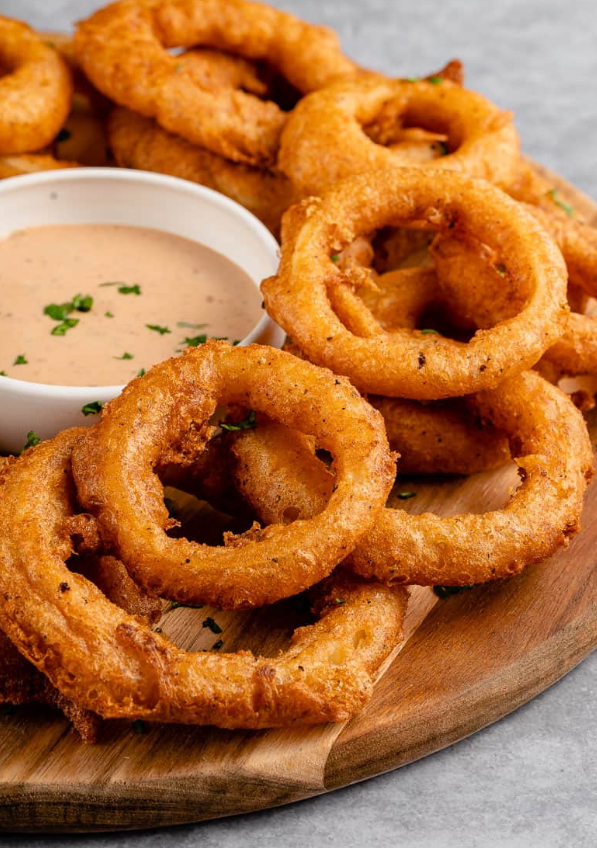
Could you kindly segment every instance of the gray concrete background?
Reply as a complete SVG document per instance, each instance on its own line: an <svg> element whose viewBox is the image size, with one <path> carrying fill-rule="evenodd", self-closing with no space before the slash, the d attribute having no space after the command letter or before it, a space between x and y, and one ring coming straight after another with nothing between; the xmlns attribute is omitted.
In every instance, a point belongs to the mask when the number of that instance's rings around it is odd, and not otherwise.
<svg viewBox="0 0 597 848"><path fill-rule="evenodd" d="M358 848L369 844L405 848L577 848L597 845L597 652L556 686L499 723L449 749L403 769L317 799L258 814L163 831L86 837L6 837L0 841L7 846L82 846L132 848L250 848L309 848L323 846ZM277 0L274 4L313 21L326 23L338 29L347 52L360 62L386 72L411 76L435 70L451 57L460 57L465 63L468 84L514 112L525 150L597 198L597 49L597 3L593 0L410 0L367 0ZM93 0L0 0L0 13L20 17L39 27L62 29L99 5Z"/></svg>

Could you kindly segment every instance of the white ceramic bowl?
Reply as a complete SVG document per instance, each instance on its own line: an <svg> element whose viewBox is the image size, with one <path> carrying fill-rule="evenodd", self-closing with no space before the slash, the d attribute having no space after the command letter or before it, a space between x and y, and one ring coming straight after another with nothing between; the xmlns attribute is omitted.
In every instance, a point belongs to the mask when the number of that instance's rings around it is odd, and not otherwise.
<svg viewBox="0 0 597 848"><path fill-rule="evenodd" d="M236 262L250 277L258 288L263 278L276 272L278 261L278 243L261 222L237 203L210 189L179 179L147 172L104 168L81 168L27 175L0 181L0 239L18 229L47 224L118 224L156 228L203 243ZM123 386L75 387L47 385L0 377L0 452L19 452L24 446L28 431L34 430L43 440L72 425L91 425L98 419L94 416L83 417L81 406L93 401L107 401L121 392ZM284 340L284 332L265 314L241 344L260 343L280 347ZM0 299L4 299L7 293L0 291Z"/></svg>

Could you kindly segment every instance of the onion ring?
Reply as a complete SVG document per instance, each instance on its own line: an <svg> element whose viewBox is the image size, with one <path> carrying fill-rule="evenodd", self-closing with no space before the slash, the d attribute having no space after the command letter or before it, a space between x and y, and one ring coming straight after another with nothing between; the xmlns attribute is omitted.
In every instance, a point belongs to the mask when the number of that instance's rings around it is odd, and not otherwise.
<svg viewBox="0 0 597 848"><path fill-rule="evenodd" d="M290 115L281 136L278 165L304 195L320 194L341 179L382 167L411 164L408 149L401 156L399 148L391 149L375 143L363 128L374 127L378 121L393 124L404 121L408 127L417 126L446 133L448 137L448 153L440 158L420 162L421 167L457 171L489 180L502 187L507 187L516 177L519 158L519 141L509 113L503 112L480 95L447 80L438 85L426 80L412 82L375 77L363 78L342 81L303 98Z"/></svg>
<svg viewBox="0 0 597 848"><path fill-rule="evenodd" d="M73 86L69 68L62 58L25 24L0 15L0 64L9 72L0 79L0 155L24 153L39 149L50 143L60 129L69 112Z"/></svg>
<svg viewBox="0 0 597 848"><path fill-rule="evenodd" d="M514 201L488 183L446 172L392 168L348 179L321 197L306 200L288 210L283 221L281 264L277 275L261 283L267 311L293 338L311 361L331 368L335 373L347 375L359 390L373 394L431 400L458 396L494 387L504 379L534 365L560 335L559 321L566 310L566 269L561 255L547 233ZM331 307L329 291L335 286L352 282L335 265L332 257L359 236L391 222L400 227L416 221L441 232L469 234L494 249L511 270L520 288L529 291L528 301L516 317L475 335L466 345L436 334L429 335L403 328L366 338L355 336L342 323ZM502 222L501 228L495 228L495 219Z"/></svg>
<svg viewBox="0 0 597 848"><path fill-rule="evenodd" d="M275 234L279 233L281 215L296 199L289 181L282 175L260 170L240 163L231 162L203 148L198 147L161 129L156 123L129 110L118 108L111 115L108 126L110 145L118 165L167 174L199 183L220 192L241 204L259 218Z"/></svg>
<svg viewBox="0 0 597 848"><path fill-rule="evenodd" d="M62 528L72 509L72 483L65 471L80 433L68 431L28 451L6 472L0 508L0 625L25 658L41 670L64 696L106 718L129 718L193 724L210 724L226 728L256 728L346 720L369 699L377 669L399 641L406 604L406 592L368 583L338 573L318 589L316 603L318 622L295 631L290 647L276 658L257 658L247 652L224 655L200 652L189 655L107 600L88 580L69 571L64 564L73 546ZM65 593L58 588L67 577L69 588Z"/></svg>
<svg viewBox="0 0 597 848"><path fill-rule="evenodd" d="M346 381L282 351L256 345L238 349L223 342L210 342L157 366L131 384L105 408L103 418L74 450L73 469L80 503L97 518L105 544L112 547L138 583L152 593L185 603L208 603L227 609L262 605L300 592L327 576L372 525L391 488L395 471L381 418ZM215 548L165 536L163 529L167 519L160 480L150 469L168 462L176 444L190 428L191 452L201 449L208 435L207 422L219 404L239 404L295 427L299 421L334 458L337 465L336 489L327 509L313 521L290 528L274 527L250 537L237 539L234 548Z"/></svg>
<svg viewBox="0 0 597 848"><path fill-rule="evenodd" d="M301 94L315 90L342 76L355 73L357 67L342 54L335 34L329 29L307 24L289 14L249 0L121 0L98 11L79 25L74 39L79 63L97 88L117 103L156 120L164 128L231 160L254 165L275 163L280 133L287 116L274 102L263 101L241 89L221 87L212 90L198 86L193 74L167 48L205 46L227 51L250 60L271 62Z"/></svg>
<svg viewBox="0 0 597 848"><path fill-rule="evenodd" d="M497 389L479 394L470 400L474 412L504 432L510 440L523 482L503 509L480 515L467 513L443 519L431 514L411 515L399 509L383 509L374 526L344 564L364 576L390 583L412 583L424 585L468 585L510 576L551 555L579 530L584 490L593 473L593 454L584 419L567 396L532 370L503 382ZM303 520L321 511L333 482L324 464L314 456L311 444L300 435L278 439L273 446L266 437L261 441L259 427L254 433L238 435L233 449L240 461L235 480L263 521ZM261 473L276 470L264 480ZM562 445L572 445L569 451L562 451Z"/></svg>

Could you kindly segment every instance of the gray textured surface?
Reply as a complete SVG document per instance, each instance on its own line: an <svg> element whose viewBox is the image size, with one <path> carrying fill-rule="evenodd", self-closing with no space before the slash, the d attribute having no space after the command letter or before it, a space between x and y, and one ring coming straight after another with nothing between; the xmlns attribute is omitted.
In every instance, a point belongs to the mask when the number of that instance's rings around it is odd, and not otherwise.
<svg viewBox="0 0 597 848"><path fill-rule="evenodd" d="M516 713L477 735L417 764L330 795L266 813L164 831L68 839L68 846L171 848L214 848L343 846L351 848L369 844L407 848L583 848L597 844L597 653L556 686ZM438 68L445 60L456 55L465 61L468 84L515 112L525 150L597 198L597 105L593 91L597 77L597 5L594 0L444 0L414 0L410 3L387 0L287 0L276 4L312 20L330 24L340 31L346 50L360 62L391 73L412 75ZM93 0L0 0L0 13L22 17L38 27L61 29L99 5ZM3 838L5 846L62 846L66 838Z"/></svg>

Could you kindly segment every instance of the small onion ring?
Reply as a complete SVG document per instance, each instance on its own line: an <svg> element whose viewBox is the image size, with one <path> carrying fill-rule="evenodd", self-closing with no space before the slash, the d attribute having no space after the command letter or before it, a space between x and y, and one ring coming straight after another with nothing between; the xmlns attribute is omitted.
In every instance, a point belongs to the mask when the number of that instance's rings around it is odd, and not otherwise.
<svg viewBox="0 0 597 848"><path fill-rule="evenodd" d="M219 86L212 90L198 86L193 73L168 52L168 48L207 46L257 61L269 61L301 94L315 90L335 79L356 72L356 66L341 53L336 34L328 28L308 24L289 14L249 0L121 0L97 11L79 25L75 35L75 46L79 63L96 87L115 102L156 120L164 128L231 160L254 165L275 163L280 133L287 116L273 101L264 101L242 90Z"/></svg>
<svg viewBox="0 0 597 848"><path fill-rule="evenodd" d="M394 167L345 180L321 198L310 198L291 208L283 218L281 264L277 275L261 283L266 308L312 362L329 367L336 373L346 375L359 390L373 394L431 400L459 396L494 387L504 379L533 366L560 335L559 321L566 311L566 270L562 256L548 234L521 206L490 184L454 173ZM329 292L334 286L351 282L350 277L337 268L332 257L360 236L390 223L399 227L423 221L429 229L472 236L491 247L505 261L519 288L529 292L528 300L517 316L486 331L480 331L466 344L435 334L429 335L403 328L364 339L348 331L332 308Z"/></svg>
<svg viewBox="0 0 597 848"><path fill-rule="evenodd" d="M105 545L113 548L138 583L151 592L184 603L209 603L224 609L258 606L298 593L327 576L371 527L390 491L396 471L381 418L346 380L279 350L263 346L233 347L223 342L210 342L157 366L127 386L121 396L108 404L100 421L74 450L73 471L81 504L97 518ZM217 405L236 404L265 414L289 426L305 428L335 458L336 488L327 509L313 520L293 527L271 527L253 537L238 537L233 547L212 547L166 536L164 529L168 519L161 482L152 470L167 461L187 431L193 441L190 450L202 449L207 436L207 424Z"/></svg>
<svg viewBox="0 0 597 848"><path fill-rule="evenodd" d="M469 399L474 412L504 432L509 437L522 482L505 507L482 515L469 513L441 519L433 514L411 515L399 509L384 509L372 529L344 563L361 575L391 583L413 583L423 585L468 585L510 576L548 557L579 531L584 492L593 472L593 454L584 418L565 394L531 370L504 382L497 388ZM234 451L240 461L235 480L263 521L303 519L321 511L333 482L324 464L314 456L312 445L300 435L273 441L256 432L235 437ZM262 475L275 468L275 475Z"/></svg>
<svg viewBox="0 0 597 848"><path fill-rule="evenodd" d="M92 583L63 565L73 548L64 526L73 508L72 480L68 472L71 453L81 436L78 430L66 432L29 450L5 472L0 503L0 625L25 658L42 671L63 695L104 717L215 725L226 728L258 728L346 720L370 698L377 669L400 640L407 597L404 590L368 584L339 572L315 591L316 624L296 630L288 649L274 658L255 657L249 652L219 655L207 652L186 653L110 602ZM70 590L61 592L60 585L67 579Z"/></svg>
<svg viewBox="0 0 597 848"><path fill-rule="evenodd" d="M410 81L371 76L341 81L303 98L290 115L281 135L278 165L304 195L320 194L343 178L391 165L410 165L408 150L401 155L399 147L394 149L378 144L365 133L364 126L373 125L391 109L390 119L395 123L405 119L408 125L446 133L449 139L449 151L447 155L417 163L423 168L457 171L488 180L506 188L516 176L519 159L519 141L509 113L504 112L480 95L448 80L435 85L428 80Z"/></svg>
<svg viewBox="0 0 597 848"><path fill-rule="evenodd" d="M62 126L69 112L73 88L71 74L65 61L32 30L22 22L0 16L0 65L9 72L0 78L0 155L25 153L43 148L52 141Z"/></svg>
<svg viewBox="0 0 597 848"><path fill-rule="evenodd" d="M153 121L126 109L117 108L110 117L108 126L110 145L116 161L120 166L157 172L189 180L216 190L238 202L254 214L275 234L279 233L282 214L297 199L289 182L283 175L230 161L207 150L196 146L162 129Z"/></svg>

